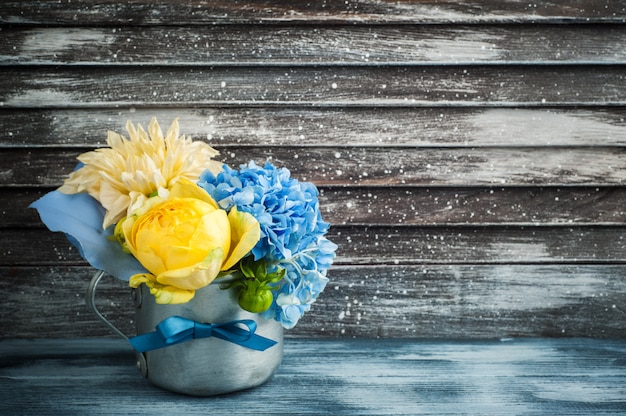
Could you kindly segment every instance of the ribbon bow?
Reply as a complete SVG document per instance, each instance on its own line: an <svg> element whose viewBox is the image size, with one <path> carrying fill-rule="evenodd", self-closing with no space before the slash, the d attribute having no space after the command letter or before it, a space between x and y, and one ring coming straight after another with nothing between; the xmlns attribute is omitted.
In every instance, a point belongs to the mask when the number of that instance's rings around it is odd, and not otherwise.
<svg viewBox="0 0 626 416"><path fill-rule="evenodd" d="M139 352L145 352L201 338L215 337L258 351L263 351L275 345L276 341L255 334L257 323L253 320L238 320L220 324L206 324L178 316L172 316L159 323L156 327L156 331L130 338L129 340L134 349Z"/></svg>

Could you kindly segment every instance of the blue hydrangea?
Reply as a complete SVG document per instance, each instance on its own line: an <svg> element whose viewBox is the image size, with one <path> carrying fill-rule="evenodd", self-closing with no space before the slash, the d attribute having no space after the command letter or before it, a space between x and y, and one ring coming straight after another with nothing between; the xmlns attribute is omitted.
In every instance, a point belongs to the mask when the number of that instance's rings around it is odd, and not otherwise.
<svg viewBox="0 0 626 416"><path fill-rule="evenodd" d="M291 177L287 168L277 168L268 162L262 167L251 162L235 170L224 164L223 171L216 176L209 171L203 173L198 184L212 196L222 208L228 211L235 205L239 211L251 213L259 221L261 229L261 238L252 251L255 260L265 259L268 264L274 264L286 270L285 277L274 291L274 299L271 307L264 314L265 318L274 318L287 328L293 327L304 313L309 310L311 304L324 289L327 282L326 272L333 262L337 246L325 237L330 225L322 220L318 199L318 190L312 183L299 181Z"/></svg>

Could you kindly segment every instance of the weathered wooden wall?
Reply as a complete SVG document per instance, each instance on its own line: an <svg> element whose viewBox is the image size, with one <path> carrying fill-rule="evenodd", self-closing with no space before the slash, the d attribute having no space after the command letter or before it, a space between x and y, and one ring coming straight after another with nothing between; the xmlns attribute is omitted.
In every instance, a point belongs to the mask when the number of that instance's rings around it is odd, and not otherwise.
<svg viewBox="0 0 626 416"><path fill-rule="evenodd" d="M178 116L184 134L210 141L229 165L269 159L321 187L324 215L333 225L330 238L341 246L328 289L289 336L368 337L446 337L561 336L618 337L626 336L626 65L626 2L611 0L556 1L545 5L513 0L303 2L229 1L214 5L206 1L70 1L5 1L0 4L0 250L0 334L1 338L103 336L111 334L86 310L83 294L93 272L61 236L48 232L27 204L61 184L78 154L103 144L108 129L122 132L126 119L146 124L155 115L164 126ZM110 278L99 293L103 311L130 333L133 316L125 285Z"/></svg>

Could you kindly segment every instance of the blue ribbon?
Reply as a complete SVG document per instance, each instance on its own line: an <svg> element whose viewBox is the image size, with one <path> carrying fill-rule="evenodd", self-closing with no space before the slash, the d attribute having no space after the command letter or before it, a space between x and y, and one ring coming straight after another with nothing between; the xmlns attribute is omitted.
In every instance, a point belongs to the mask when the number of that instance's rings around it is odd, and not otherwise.
<svg viewBox="0 0 626 416"><path fill-rule="evenodd" d="M216 337L257 351L263 351L278 343L275 341L255 334L257 323L253 320L238 320L220 324L206 324L178 316L172 316L159 323L156 327L156 331L129 338L130 343L137 352L144 352L154 350L200 338Z"/></svg>

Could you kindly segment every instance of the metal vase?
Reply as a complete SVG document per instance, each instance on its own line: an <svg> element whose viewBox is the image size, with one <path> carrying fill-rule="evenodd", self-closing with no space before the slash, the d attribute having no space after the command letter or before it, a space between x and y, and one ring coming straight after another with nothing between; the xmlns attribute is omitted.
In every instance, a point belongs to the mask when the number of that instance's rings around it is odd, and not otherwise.
<svg viewBox="0 0 626 416"><path fill-rule="evenodd" d="M235 292L230 289L223 290L217 282L197 291L193 299L187 303L175 305L157 305L154 298L144 284L134 291L136 310L136 323L138 335L154 331L157 324L169 317L176 315L204 323L226 323L234 320L251 319L257 323L256 334L273 340L278 343L264 351L256 351L215 337L196 339L159 349L138 354L138 365L142 373L154 385L173 392L196 396L212 396L255 387L270 379L281 363L283 352L283 327L279 322L262 318L257 314L249 313L238 306ZM87 298L88 304L96 314L101 319L119 335L126 337L96 310L94 300L96 282L91 284Z"/></svg>

